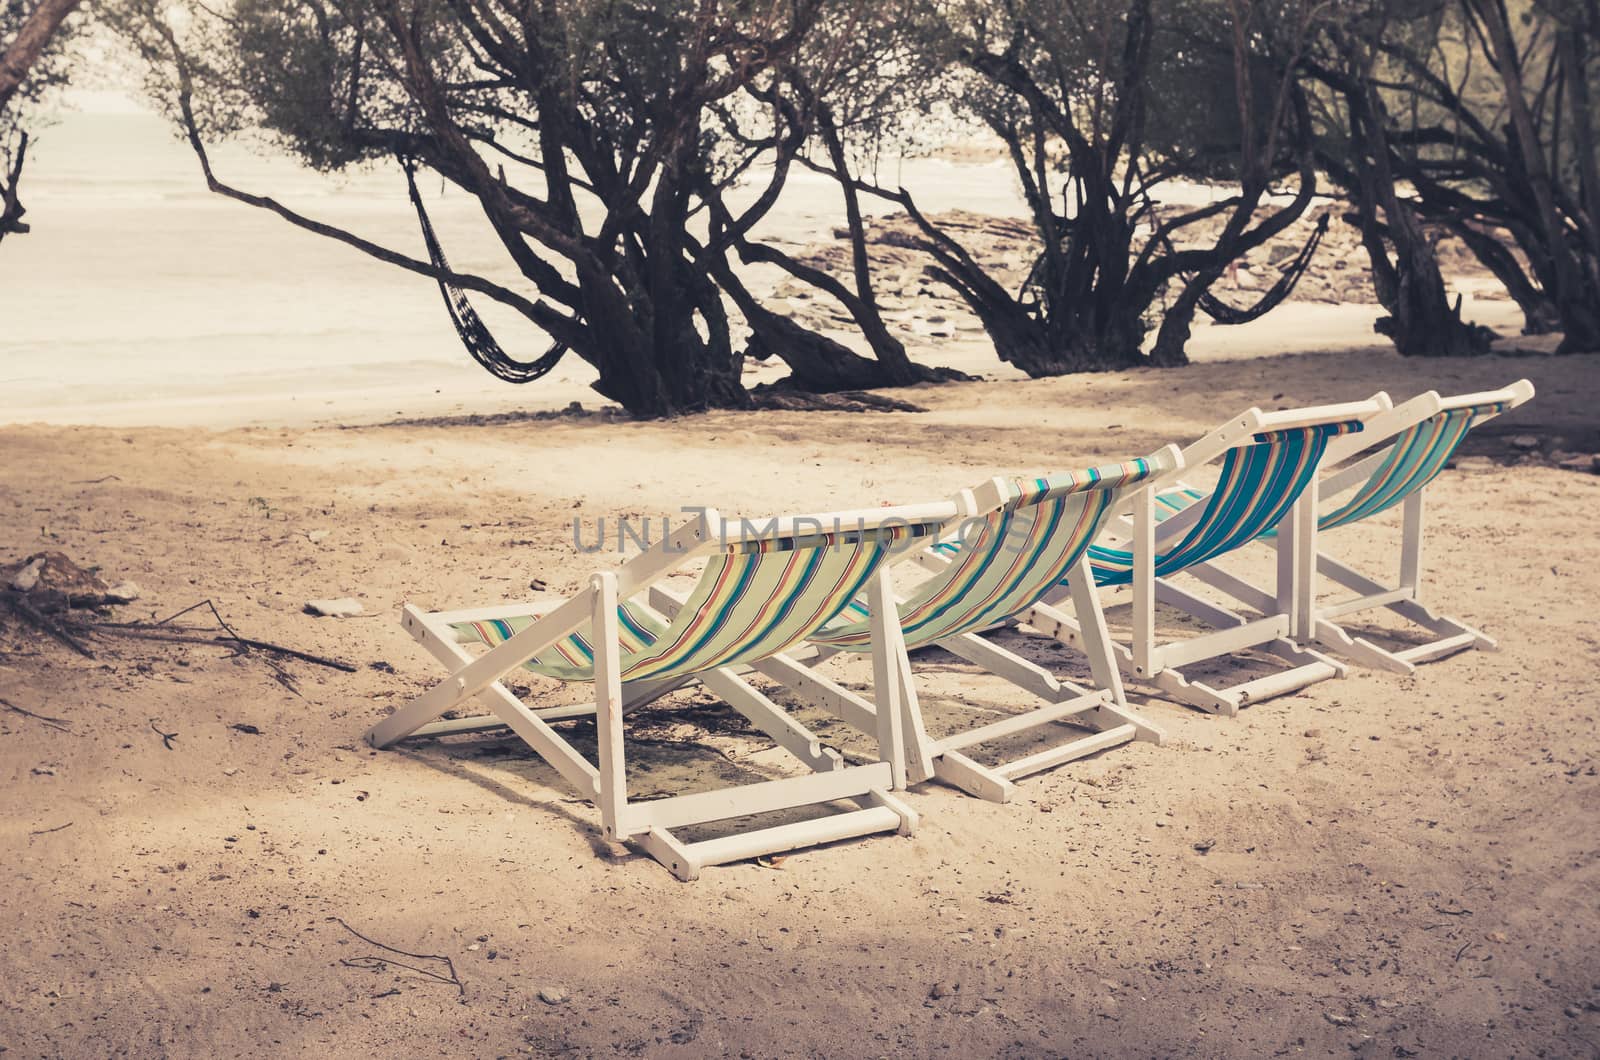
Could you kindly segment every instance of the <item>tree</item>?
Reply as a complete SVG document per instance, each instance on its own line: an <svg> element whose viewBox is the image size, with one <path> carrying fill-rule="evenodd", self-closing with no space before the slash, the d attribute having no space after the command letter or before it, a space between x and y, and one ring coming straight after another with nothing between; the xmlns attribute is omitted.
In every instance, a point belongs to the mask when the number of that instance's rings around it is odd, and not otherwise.
<svg viewBox="0 0 1600 1060"><path fill-rule="evenodd" d="M815 166L808 154L821 153L824 171L849 176L852 153L865 128L872 143L903 114L901 89L922 79L924 72L908 43L907 18L916 1L889 0L871 7L848 5L829 10L805 43L769 86L747 86L746 93L759 107L782 119L795 133L777 140L773 192L794 163ZM831 339L797 336L798 324L762 309L725 274L722 279L747 319L800 340L795 346L814 348L825 356L816 359L830 375L851 374L840 381L855 387L966 378L962 373L914 364L885 322L877 303L858 189L850 178L838 180L851 248L850 283L752 236L753 222L776 201L775 193L735 222L717 189L707 186L702 193L711 207L713 246L733 248L743 262L776 265L795 279L834 299L849 313L877 362L826 349ZM747 150L760 148L765 141L745 129L731 108L720 108L724 134ZM801 367L792 348L788 360L795 385L809 386L815 369ZM753 352L764 356L765 345L758 326Z"/></svg>
<svg viewBox="0 0 1600 1060"><path fill-rule="evenodd" d="M922 214L908 190L883 188L838 171L839 178L902 205L927 238L937 277L955 289L981 319L1003 359L1036 376L1140 364L1150 314L1172 283L1181 291L1165 315L1149 359L1155 364L1181 364L1194 312L1228 263L1281 232L1304 212L1316 191L1304 110L1291 68L1312 14L1300 5L1200 0L1154 7L1149 0L963 0L927 6L921 26L926 48L959 70L957 107L998 136L1007 150L1043 248L1033 279L1023 292L1010 292L985 273L962 245ZM1174 216L1157 215L1158 187L1177 176L1221 177L1238 183L1238 193ZM1299 186L1291 201L1256 219L1276 178L1294 174ZM1193 227L1220 217L1225 221L1210 246L1175 247Z"/></svg>
<svg viewBox="0 0 1600 1060"><path fill-rule="evenodd" d="M728 301L742 314L754 348L786 359L802 389L824 390L911 381L905 358L871 361L764 308L727 260L776 201L790 159L811 133L810 112L789 102L798 57L826 21L869 10L860 0L801 0L768 5L722 0L668 6L588 0L535 0L514 12L491 0L241 0L225 19L197 5L182 26L149 0L129 0L118 21L151 64L152 88L187 134L212 189L393 264L509 305L599 372L598 391L641 417L748 404ZM537 291L537 297L386 248L225 183L210 167L206 141L244 129L261 131L308 164L333 169L397 156L432 171L473 197L510 260ZM725 195L735 182L764 172L754 203L735 216ZM730 141L729 114L761 130Z"/></svg>
<svg viewBox="0 0 1600 1060"><path fill-rule="evenodd" d="M1462 320L1458 303L1451 305L1438 263L1434 238L1424 229L1417 204L1402 193L1398 184L1399 159L1392 132L1393 118L1379 85L1383 74L1379 44L1397 32L1386 10L1380 7L1328 29L1325 52L1307 66L1330 91L1318 157L1327 173L1346 190L1366 250L1378 300L1388 313L1374 325L1405 355L1465 355L1486 352L1493 333Z"/></svg>
<svg viewBox="0 0 1600 1060"><path fill-rule="evenodd" d="M0 241L8 235L27 232L19 189L29 144L25 111L67 80L64 24L81 0L42 0L29 11L24 0L0 0L0 42L6 42L0 54Z"/></svg>
<svg viewBox="0 0 1600 1060"><path fill-rule="evenodd" d="M1390 331L1402 353L1446 354L1486 351L1488 332L1460 320L1459 311L1449 306L1424 222L1455 235L1499 278L1522 308L1530 334L1561 328L1563 351L1600 349L1600 180L1597 176L1591 87L1600 71L1600 7L1590 0L1546 0L1509 5L1503 0L1453 0L1421 6L1401 0L1376 0L1363 6L1331 35L1338 59L1315 72L1347 104L1348 124L1322 155L1336 179L1353 189L1381 300L1391 309Z"/></svg>

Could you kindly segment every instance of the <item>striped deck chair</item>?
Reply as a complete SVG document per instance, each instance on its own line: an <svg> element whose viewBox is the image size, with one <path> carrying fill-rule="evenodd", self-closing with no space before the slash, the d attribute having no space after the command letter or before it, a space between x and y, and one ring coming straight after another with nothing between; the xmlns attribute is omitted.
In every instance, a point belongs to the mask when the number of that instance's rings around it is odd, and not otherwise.
<svg viewBox="0 0 1600 1060"><path fill-rule="evenodd" d="M1156 501L1179 472L1165 473L1136 495L1131 520L1110 529L1087 553L1096 586L1132 591L1131 644L1113 643L1113 653L1124 670L1183 702L1213 712L1234 715L1241 705L1289 693L1345 672L1343 665L1292 642L1288 614L1272 614L1253 622L1173 583L1176 577L1253 541L1270 528L1288 524L1332 439L1361 431L1364 423L1390 406L1382 394L1369 401L1267 413L1252 407L1181 451L1186 468L1222 460L1217 488L1181 513L1159 520ZM1185 676L1183 667L1249 650L1272 654L1290 668L1225 688ZM1155 627L1155 605L1159 600L1219 628L1187 639L1159 642ZM1037 607L1022 618L1029 625L1069 643L1081 643L1082 630ZM1280 585L1288 586L1287 570L1280 570ZM1067 595L1063 586L1050 600Z"/></svg>
<svg viewBox="0 0 1600 1060"><path fill-rule="evenodd" d="M970 493L949 502L736 524L706 510L616 570L594 574L585 590L553 607L523 604L429 613L407 604L402 624L452 672L443 682L372 727L365 738L380 749L411 735L440 735L501 726L510 728L599 808L605 837L635 844L682 879L694 879L703 867L883 831L911 834L916 815L888 792L905 784L893 765L904 760L898 716L888 712L878 733L881 762L852 766L743 679L739 671L806 638L834 618L862 593L888 607L870 612L873 640L880 654L893 648L887 631L897 628L885 577L889 559L976 509ZM627 794L623 713L626 704L648 699L655 690L687 678L696 678L814 771L810 774L669 798L630 802ZM564 682L594 684L598 763L590 763L549 721L510 691L501 680L520 668ZM842 801L858 807L846 812L689 842L674 833L678 829ZM650 604L656 582L698 557L706 562L690 595L670 618ZM480 693L494 714L486 718L436 720Z"/></svg>
<svg viewBox="0 0 1600 1060"><path fill-rule="evenodd" d="M1016 794L1015 779L1137 739L1160 743L1162 732L1127 708L1086 566L1086 550L1117 503L1136 483L1182 466L1176 446L1147 458L1045 478L1018 480L994 479L973 492L983 516L961 525L958 541L941 543L933 553L918 554L929 573L899 605L898 639L907 651L935 644L1010 680L1044 700L1046 705L935 739L927 734L907 655L896 650L874 674L874 704L785 656L758 664L757 669L858 728L873 732L886 705L902 713L908 783L935 778L979 797L1006 803ZM1036 605L1063 580L1073 588L1074 605L1092 633L1083 646L1100 689L1093 692L1054 677L1047 670L977 635ZM984 765L963 753L977 746L1060 721L1078 726L1076 738L998 765ZM815 662L837 653L863 653L874 649L868 604L858 601L808 638L819 650Z"/></svg>
<svg viewBox="0 0 1600 1060"><path fill-rule="evenodd" d="M1292 636L1367 666L1408 675L1420 664L1475 647L1494 648L1493 639L1455 620L1435 614L1420 602L1424 490L1448 465L1468 432L1474 427L1533 398L1533 384L1524 379L1500 390L1441 399L1436 392L1427 392L1371 420L1361 435L1335 440L1324 458L1329 470L1307 488L1310 510L1318 514L1301 532L1291 594L1285 601L1208 564L1192 572L1200 579L1260 612L1288 610ZM1401 509L1402 536L1398 585L1387 587L1319 549L1321 535L1397 507ZM1431 634L1432 640L1393 652L1343 629L1335 618L1384 607ZM1318 603L1319 577L1357 594L1336 603ZM1195 495L1191 492L1165 499L1170 508L1180 509ZM1288 545L1271 529L1263 536L1283 551Z"/></svg>

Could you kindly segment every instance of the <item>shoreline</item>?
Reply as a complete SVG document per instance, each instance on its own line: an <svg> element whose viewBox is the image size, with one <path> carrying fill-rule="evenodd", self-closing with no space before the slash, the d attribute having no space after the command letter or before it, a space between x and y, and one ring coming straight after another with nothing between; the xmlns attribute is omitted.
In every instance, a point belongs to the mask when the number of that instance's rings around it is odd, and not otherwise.
<svg viewBox="0 0 1600 1060"><path fill-rule="evenodd" d="M221 385L208 384L197 392L135 398L57 401L18 407L0 399L0 427L26 425L201 428L212 430L280 426L300 429L336 425L375 425L393 420L504 415L515 412L557 412L577 402L587 411L617 408L589 387L592 372L573 355L549 376L522 387L497 382L461 352L459 364L423 363L346 367L335 386L324 376L317 390L301 391L300 375L261 375ZM1371 323L1382 310L1372 305L1329 305L1289 302L1259 321L1237 327L1198 324L1189 345L1192 366L1246 359L1274 360L1305 354L1345 353L1365 357L1397 356L1384 338L1372 333ZM998 360L985 335L964 328L951 339L907 343L912 358L932 366L955 368L992 382L1025 380L1026 376ZM1517 336L1521 317L1512 301L1476 301L1477 319L1506 335L1496 346L1516 350L1554 348L1554 338ZM778 381L788 370L775 357L765 364L750 363L745 374L746 385ZM920 404L927 387L881 391ZM850 343L849 333L831 330L829 336Z"/></svg>

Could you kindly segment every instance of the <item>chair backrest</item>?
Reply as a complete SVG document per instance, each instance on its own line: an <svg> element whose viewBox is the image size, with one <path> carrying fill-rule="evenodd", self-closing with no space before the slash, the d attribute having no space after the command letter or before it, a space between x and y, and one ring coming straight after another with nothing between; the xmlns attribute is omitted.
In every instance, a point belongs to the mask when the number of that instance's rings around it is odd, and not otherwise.
<svg viewBox="0 0 1600 1060"><path fill-rule="evenodd" d="M851 603L885 562L917 541L934 538L945 525L973 511L969 495L967 501L773 520L762 523L721 523L696 553L706 553L706 563L684 606L669 621L641 603L626 599L619 604L620 675L624 681L672 678L765 658L802 641ZM595 647L591 626L586 624L529 659L524 668L563 681L593 680ZM533 615L454 624L459 639L496 645L534 622Z"/></svg>
<svg viewBox="0 0 1600 1060"><path fill-rule="evenodd" d="M1153 564L1156 577L1168 576L1236 549L1272 529L1286 516L1316 472L1331 439L1363 430L1363 420L1389 408L1386 397L1367 402L1266 414L1253 409L1183 451L1191 467L1221 454L1224 462L1216 489L1195 505L1196 513L1185 520L1186 528L1175 544L1157 551ZM1097 585L1126 585L1133 579L1133 554L1129 549L1091 545L1088 555ZM1232 432L1236 424L1247 428L1241 437Z"/></svg>
<svg viewBox="0 0 1600 1060"><path fill-rule="evenodd" d="M999 506L962 526L960 540L940 546L950 563L917 586L898 610L906 645L913 648L996 623L1032 606L1055 588L1080 558L1125 490L1155 475L1178 468L1181 460L1175 446L1149 457L1045 478L1002 480ZM865 606L857 601L834 621L811 636L812 642L839 649L861 651L870 648L871 634Z"/></svg>
<svg viewBox="0 0 1600 1060"><path fill-rule="evenodd" d="M1466 395L1434 402L1439 410L1401 430L1368 477L1348 500L1318 517L1318 530L1327 530L1358 521L1393 507L1430 483L1443 471L1470 429L1533 397L1533 385L1524 379L1501 391ZM1404 412L1404 404L1396 412Z"/></svg>

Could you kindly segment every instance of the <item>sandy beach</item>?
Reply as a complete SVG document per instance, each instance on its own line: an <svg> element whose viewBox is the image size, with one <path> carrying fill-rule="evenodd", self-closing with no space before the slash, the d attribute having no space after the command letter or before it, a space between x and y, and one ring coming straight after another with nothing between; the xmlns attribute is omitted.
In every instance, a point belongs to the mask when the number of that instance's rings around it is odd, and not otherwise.
<svg viewBox="0 0 1600 1060"><path fill-rule="evenodd" d="M115 617L151 620L208 599L237 634L346 662L353 672L284 659L292 692L257 651L97 636L92 660L13 624L0 637L0 770L8 789L0 915L11 927L0 963L0 1044L14 1056L419 1055L1132 1055L1595 1056L1600 1047L1597 711L1600 477L1554 467L1553 450L1593 452L1600 383L1589 357L1410 361L1371 346L1290 356L1215 358L1188 368L1028 382L1010 379L900 392L926 413L715 414L638 424L596 414L280 427L16 425L0 428L0 562L50 548L145 590ZM686 503L757 515L935 499L996 473L1044 472L1137 454L1200 435L1231 409L1495 388L1525 375L1539 388L1535 402L1483 429L1429 493L1429 602L1500 639L1501 651L1459 654L1405 678L1363 671L1218 719L1130 688L1130 702L1170 734L1166 747L1133 744L1023 781L1020 801L994 806L930 784L908 794L923 823L914 838L878 837L717 868L690 884L600 838L597 813L519 743L481 736L376 753L359 742L363 729L437 680L438 669L396 624L403 600L435 608L572 590L615 557L576 554L572 520L670 514ZM775 775L781 756L713 696L689 690L634 718L628 731L636 797ZM1016 694L948 655L916 660L929 720L1022 706ZM1388 574L1399 538L1395 519L1341 530L1337 545L1356 564ZM1017 649L1065 674L1082 673L1080 657L1017 635ZM331 620L302 613L308 599L357 597L363 616ZM813 712L799 711L829 742L858 755L871 745ZM871 671L839 669L864 688Z"/></svg>

